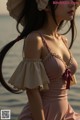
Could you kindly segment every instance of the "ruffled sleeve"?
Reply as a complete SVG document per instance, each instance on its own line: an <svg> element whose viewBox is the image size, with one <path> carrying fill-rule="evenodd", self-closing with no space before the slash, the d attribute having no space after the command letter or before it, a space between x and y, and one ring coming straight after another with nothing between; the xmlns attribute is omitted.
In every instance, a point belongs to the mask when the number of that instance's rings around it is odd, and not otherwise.
<svg viewBox="0 0 80 120"><path fill-rule="evenodd" d="M16 88L20 90L25 90L26 88L33 89L39 87L41 91L42 90L46 90L49 89L48 84L49 84L49 80L47 75L43 64L41 60L42 59L35 60L27 59L23 59L18 66L8 82Z"/></svg>

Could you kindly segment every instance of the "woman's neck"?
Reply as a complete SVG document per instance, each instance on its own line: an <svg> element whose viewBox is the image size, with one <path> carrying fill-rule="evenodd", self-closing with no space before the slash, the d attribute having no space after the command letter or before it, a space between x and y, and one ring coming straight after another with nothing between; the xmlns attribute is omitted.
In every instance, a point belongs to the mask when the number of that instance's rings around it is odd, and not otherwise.
<svg viewBox="0 0 80 120"><path fill-rule="evenodd" d="M45 35L46 34L50 36L53 36L58 33L58 24L57 26L53 19L53 17L49 15L43 27L42 28L42 29ZM59 25L59 22L58 23Z"/></svg>

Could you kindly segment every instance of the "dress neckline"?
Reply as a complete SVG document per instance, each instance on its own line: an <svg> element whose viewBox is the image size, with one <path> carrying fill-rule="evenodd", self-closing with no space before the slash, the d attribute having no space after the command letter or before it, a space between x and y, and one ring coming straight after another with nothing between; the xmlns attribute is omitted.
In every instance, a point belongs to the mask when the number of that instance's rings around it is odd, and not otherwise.
<svg viewBox="0 0 80 120"><path fill-rule="evenodd" d="M49 53L48 54L45 58L44 57L44 61L46 57L47 59L47 56L49 56L49 54L52 56L54 56L63 62L66 68L68 68L69 67L71 63L72 57L71 53L64 40L61 36L61 38L67 49L70 55L69 61L68 64L60 57L62 56L60 56L54 52L53 53L47 44L46 40L45 39L44 37L43 39L42 32L41 31L37 33L41 34L40 35L44 44L48 50Z"/></svg>

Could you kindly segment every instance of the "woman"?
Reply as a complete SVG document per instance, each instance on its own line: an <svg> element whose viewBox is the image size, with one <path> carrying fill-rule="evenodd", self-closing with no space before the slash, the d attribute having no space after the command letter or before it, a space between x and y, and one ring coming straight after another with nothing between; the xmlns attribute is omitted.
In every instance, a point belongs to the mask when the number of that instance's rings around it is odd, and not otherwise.
<svg viewBox="0 0 80 120"><path fill-rule="evenodd" d="M23 31L21 32L19 37L15 40L11 42L3 48L1 52L0 63L0 69L2 66L3 59L7 51L17 42L23 38L24 38L24 44L23 49L24 55L23 59L20 63L15 71L11 77L9 81L9 83L19 90L25 90L28 97L29 102L27 104L24 108L19 117L19 120L80 120L80 113L76 113L72 108L69 103L68 100L67 90L71 88L69 87L76 82L76 79L74 75L77 69L77 63L73 56L72 55L69 49L71 48L74 40L74 24L75 12L78 6L78 2L76 1L68 0L65 2L70 2L70 4L53 4L53 0L21 0L9 0L7 4L7 7L9 11L11 16L14 17L17 21L17 28L19 32L18 26L20 22L23 26ZM67 38L60 34L59 35L59 31L62 27L65 21L69 21L70 25L69 30L65 33L68 33L71 29L72 33L72 38L71 43L69 48L68 47L68 42ZM0 70L1 82L4 87L8 90L14 93L17 93L17 90L14 90L8 86L5 82L3 78L1 68Z"/></svg>

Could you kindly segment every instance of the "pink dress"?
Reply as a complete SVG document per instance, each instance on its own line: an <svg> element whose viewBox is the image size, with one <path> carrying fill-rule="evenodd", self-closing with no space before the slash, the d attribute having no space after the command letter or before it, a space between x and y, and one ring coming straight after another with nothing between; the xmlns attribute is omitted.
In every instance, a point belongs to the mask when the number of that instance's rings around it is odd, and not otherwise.
<svg viewBox="0 0 80 120"><path fill-rule="evenodd" d="M78 113L74 112L74 111L70 105L68 101L68 97L67 92L70 87L70 83L72 79L72 77L75 73L77 68L77 64L73 56L70 54L71 57L70 58L69 64L67 66L66 64L56 53L52 53L47 43L46 42L45 38L40 34L42 38L44 44L47 48L49 52L49 54L44 58L46 59L40 60L35 60L30 62L30 60L27 60L28 64L24 63L24 66L21 62L19 65L13 76L9 82L10 83L16 87L21 89L21 88L25 89L26 87L30 88L31 86L29 85L31 84L27 85L29 82L24 83L26 82L24 81L28 81L29 78L29 81L33 78L33 84L37 84L35 85L32 85L32 87L42 85L43 87L43 89L48 87L41 84L40 78L42 75L42 79L44 80L44 83L48 83L48 85L49 89L44 91L44 90L41 90L40 93L42 99L44 112L45 116L45 120L80 120L80 113ZM19 120L33 120L32 117L29 102L28 102L26 106L23 109L19 117ZM20 67L23 68L26 66L28 68L24 68L31 73L30 69L33 69L34 75L28 73L27 71L25 74L27 79L23 81L21 80L20 79L22 75L17 72L19 72ZM26 85L20 86L19 81L18 83L18 85L13 78L16 78L17 74L18 73L20 75L19 80L20 81ZM31 64L35 64L33 68L30 66ZM47 82L43 79L47 78ZM38 80L38 84L36 78L36 76L39 81ZM30 80L30 74L32 77ZM18 76L17 78L16 81L18 81L18 78ZM68 51L70 52L69 49ZM29 68L28 66L29 65ZM24 72L24 69L23 70ZM39 82L40 81L40 84Z"/></svg>

